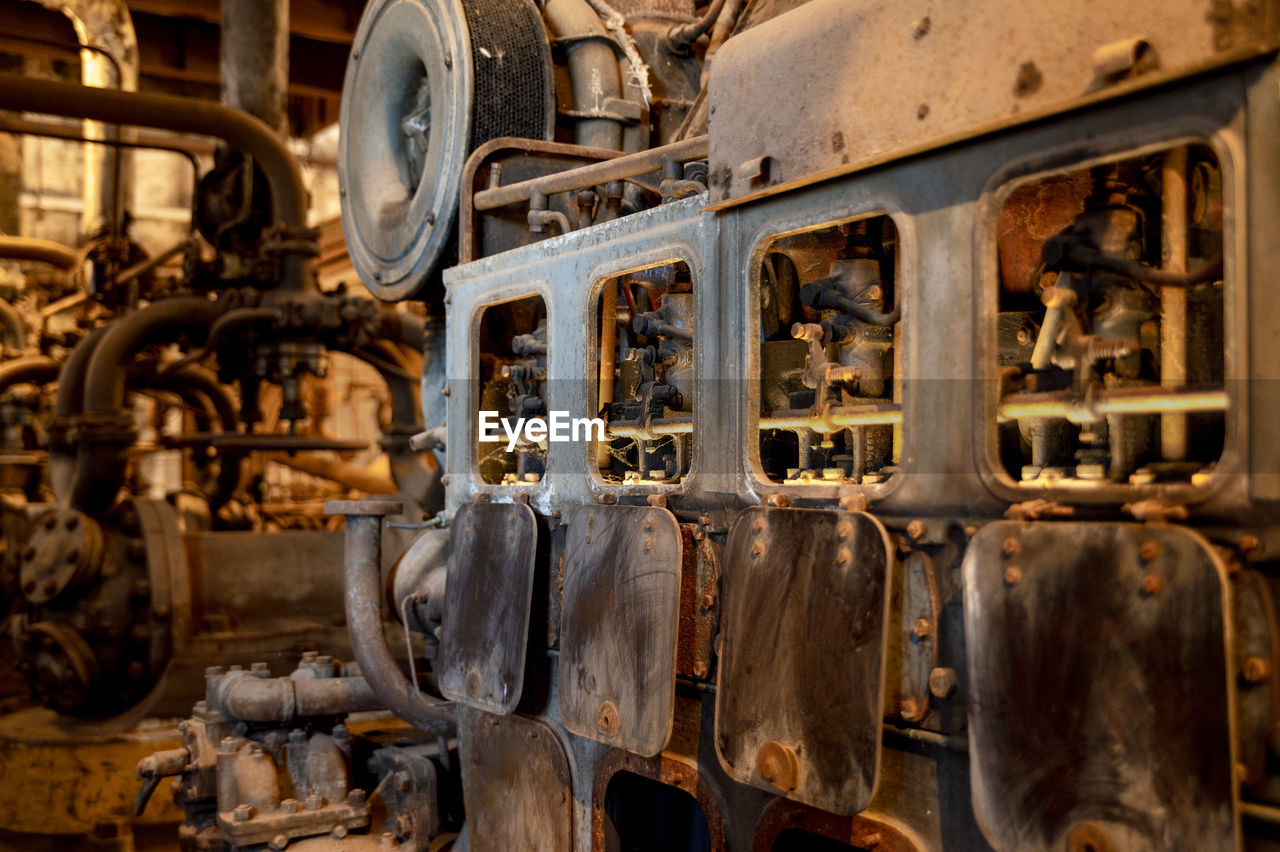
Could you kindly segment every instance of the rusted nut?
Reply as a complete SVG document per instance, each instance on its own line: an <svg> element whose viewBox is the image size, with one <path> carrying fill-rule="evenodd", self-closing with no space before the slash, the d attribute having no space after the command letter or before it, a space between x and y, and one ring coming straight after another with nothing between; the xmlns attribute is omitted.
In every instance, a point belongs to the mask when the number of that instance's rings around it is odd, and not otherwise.
<svg viewBox="0 0 1280 852"><path fill-rule="evenodd" d="M220 751L224 753L231 753L236 751L238 743L237 739L231 736L223 738L220 742Z"/></svg>
<svg viewBox="0 0 1280 852"><path fill-rule="evenodd" d="M922 640L929 637L932 632L932 625L928 619L922 617L916 619L913 625L912 632L915 638Z"/></svg>
<svg viewBox="0 0 1280 852"><path fill-rule="evenodd" d="M283 834L278 834L272 838L268 845L271 850L283 850L288 846L289 842L288 836Z"/></svg>
<svg viewBox="0 0 1280 852"><path fill-rule="evenodd" d="M597 717L597 731L606 737L616 737L620 723L620 717L617 709L613 702L606 700L600 706Z"/></svg>
<svg viewBox="0 0 1280 852"><path fill-rule="evenodd" d="M698 517L697 521L700 526L710 526L711 522L711 517L703 515Z"/></svg>
<svg viewBox="0 0 1280 852"><path fill-rule="evenodd" d="M768 506L778 508L785 508L789 503L789 499L787 495L782 493L774 493L765 496L764 502Z"/></svg>
<svg viewBox="0 0 1280 852"><path fill-rule="evenodd" d="M311 794L306 798L305 805L305 809L309 811L321 810L325 804L324 798L317 794Z"/></svg>
<svg viewBox="0 0 1280 852"><path fill-rule="evenodd" d="M245 804L240 804L235 807L233 811L233 819L237 822L242 822L250 820L254 815L255 810L251 805Z"/></svg>
<svg viewBox="0 0 1280 852"><path fill-rule="evenodd" d="M907 721L918 721L922 716L920 704L913 698L907 697L900 700L898 704L898 712L900 717Z"/></svg>
<svg viewBox="0 0 1280 852"><path fill-rule="evenodd" d="M332 829L331 834L335 839L342 840L348 835L348 830L344 825L338 825Z"/></svg>
<svg viewBox="0 0 1280 852"><path fill-rule="evenodd" d="M950 697L956 689L956 676L953 668L937 667L932 669L929 675L929 686L930 692L933 696L941 699Z"/></svg>
<svg viewBox="0 0 1280 852"><path fill-rule="evenodd" d="M1022 571L1020 567L1016 565L1009 565L1004 569L1003 576L1004 582L1011 587L1021 582L1022 578Z"/></svg>
<svg viewBox="0 0 1280 852"><path fill-rule="evenodd" d="M798 759L793 749L777 741L769 741L761 747L756 758L756 772L759 777L777 788L785 792L795 789L798 779Z"/></svg>
<svg viewBox="0 0 1280 852"><path fill-rule="evenodd" d="M1161 553L1161 549L1158 543L1151 539L1145 539L1140 546L1140 556L1143 561L1148 562L1153 561L1159 557Z"/></svg>
<svg viewBox="0 0 1280 852"><path fill-rule="evenodd" d="M1002 543L1002 552L1007 557L1012 557L1018 555L1021 550L1021 545L1019 539L1012 537L1007 537Z"/></svg>
<svg viewBox="0 0 1280 852"><path fill-rule="evenodd" d="M1114 852L1115 848L1107 832L1097 823L1089 821L1077 823L1070 829L1067 839L1067 846L1068 852Z"/></svg>
<svg viewBox="0 0 1280 852"><path fill-rule="evenodd" d="M847 521L841 521L837 527L837 533L840 540L844 541L850 539L853 534L853 525Z"/></svg>
<svg viewBox="0 0 1280 852"><path fill-rule="evenodd" d="M297 813L300 808L300 804L298 800L293 798L286 798L281 801L280 806L281 810L285 813Z"/></svg>
<svg viewBox="0 0 1280 852"><path fill-rule="evenodd" d="M265 662L253 662L250 669L252 673L269 673L269 664Z"/></svg>
<svg viewBox="0 0 1280 852"><path fill-rule="evenodd" d="M762 555L764 551L764 545L758 541L751 544L750 552L753 557L758 557Z"/></svg>
<svg viewBox="0 0 1280 852"><path fill-rule="evenodd" d="M852 556L851 551L847 548L841 547L837 554L837 563L839 567L844 568L849 566L852 561Z"/></svg>
<svg viewBox="0 0 1280 852"><path fill-rule="evenodd" d="M916 540L920 539L925 534L925 523L921 520L917 519L912 521L908 524L906 532L909 538Z"/></svg>
<svg viewBox="0 0 1280 852"><path fill-rule="evenodd" d="M1159 594L1162 590L1163 586L1163 582L1160 576L1154 573L1148 573L1142 578L1141 591L1146 596L1154 596Z"/></svg>
<svg viewBox="0 0 1280 852"><path fill-rule="evenodd" d="M706 533L701 529L696 529L693 534L694 541L701 541L705 539Z"/></svg>
<svg viewBox="0 0 1280 852"><path fill-rule="evenodd" d="M1245 682L1251 685L1256 685L1268 679L1270 672L1270 662L1263 656L1251 656L1246 658L1242 666L1241 673Z"/></svg>
<svg viewBox="0 0 1280 852"><path fill-rule="evenodd" d="M361 807L366 803L367 797L366 791L361 788L353 788L348 792L347 799L347 804L353 807Z"/></svg>
<svg viewBox="0 0 1280 852"><path fill-rule="evenodd" d="M394 832L398 838L405 838L412 834L414 825L412 816L408 814L399 814L394 821Z"/></svg>
<svg viewBox="0 0 1280 852"><path fill-rule="evenodd" d="M713 595L709 593L702 595L701 603L703 608L708 610L714 607L715 599Z"/></svg>
<svg viewBox="0 0 1280 852"><path fill-rule="evenodd" d="M468 697L474 699L478 698L482 693L483 678L478 668L473 667L468 670L465 681L465 690Z"/></svg>
<svg viewBox="0 0 1280 852"><path fill-rule="evenodd" d="M706 662L698 659L693 666L693 673L696 677L705 678L708 672L708 667Z"/></svg>
<svg viewBox="0 0 1280 852"><path fill-rule="evenodd" d="M411 779L409 773L401 769L394 774L394 783L397 790L402 792L407 791L411 788Z"/></svg>

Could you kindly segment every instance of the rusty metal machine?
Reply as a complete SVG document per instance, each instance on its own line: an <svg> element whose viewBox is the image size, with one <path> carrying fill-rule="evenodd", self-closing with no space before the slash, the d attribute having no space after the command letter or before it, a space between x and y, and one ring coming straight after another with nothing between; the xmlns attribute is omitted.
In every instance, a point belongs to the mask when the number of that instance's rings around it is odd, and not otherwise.
<svg viewBox="0 0 1280 852"><path fill-rule="evenodd" d="M202 294L159 302L94 347L117 362L180 325L187 352L212 352L241 390L313 369L317 346L360 349L381 338L443 354L443 370L421 369L421 405L394 435L441 458L443 495L406 549L383 537L405 500L342 500L329 509L345 518L343 610L353 661L304 657L294 671L210 669L180 744L140 763L141 805L170 776L184 814L182 849L754 850L1217 850L1269 848L1280 834L1280 630L1273 595L1280 541L1280 395L1274 327L1280 293L1269 281L1280 217L1280 6L1200 1L1006 4L652 0L372 0L347 66L340 173L345 231L360 278L379 299L422 303L434 333L408 336L386 310L307 290L301 224L273 181L275 228L193 285ZM77 422L87 494L117 493L120 379L89 366ZM34 596L106 582L38 528L33 541ZM355 712L390 710L410 728L355 730ZM403 627L409 671L393 655L382 613ZM252 269L278 269L278 284L224 286ZM94 116L138 106L109 98L74 107ZM494 419L520 424L505 442L485 435ZM252 358L229 342L263 331ZM0 106L19 106L18 87L0 86ZM560 414L591 427L557 434ZM133 539L104 533L106 551ZM155 595L135 604L155 618Z"/></svg>

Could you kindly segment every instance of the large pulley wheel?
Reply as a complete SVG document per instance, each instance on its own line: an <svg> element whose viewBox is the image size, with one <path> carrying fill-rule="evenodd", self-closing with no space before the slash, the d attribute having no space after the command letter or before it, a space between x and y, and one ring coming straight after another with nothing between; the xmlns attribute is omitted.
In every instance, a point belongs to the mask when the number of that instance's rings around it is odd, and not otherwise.
<svg viewBox="0 0 1280 852"><path fill-rule="evenodd" d="M363 284L378 298L391 301L425 295L434 279L433 272L452 255L456 242L455 224L462 170L470 150L496 136L550 138L554 127L554 96L548 39L538 10L530 0L370 0L359 25L346 71L340 117L339 176L343 225L350 259Z"/></svg>

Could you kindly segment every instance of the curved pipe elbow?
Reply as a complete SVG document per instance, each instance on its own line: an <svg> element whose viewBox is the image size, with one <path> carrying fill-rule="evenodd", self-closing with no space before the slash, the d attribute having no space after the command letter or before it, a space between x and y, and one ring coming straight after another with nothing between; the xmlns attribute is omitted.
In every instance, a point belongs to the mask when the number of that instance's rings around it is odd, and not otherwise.
<svg viewBox="0 0 1280 852"><path fill-rule="evenodd" d="M57 380L59 369L58 363L45 356L28 356L0 364L0 394L4 394L12 387L22 384L46 384Z"/></svg>
<svg viewBox="0 0 1280 852"><path fill-rule="evenodd" d="M90 355L85 381L83 411L92 417L113 417L122 415L126 385L126 368L138 350L149 343L158 342L163 332L206 328L226 310L225 306L200 296L174 298L154 303L109 325Z"/></svg>
<svg viewBox="0 0 1280 852"><path fill-rule="evenodd" d="M425 694L405 677L387 645L383 630L382 601L385 596L380 574L382 525L384 516L401 512L403 505L393 501L330 501L325 507L327 513L347 515L344 550L345 610L354 654L360 666L361 674L387 709L407 722L426 730L437 730L454 724L452 703Z"/></svg>

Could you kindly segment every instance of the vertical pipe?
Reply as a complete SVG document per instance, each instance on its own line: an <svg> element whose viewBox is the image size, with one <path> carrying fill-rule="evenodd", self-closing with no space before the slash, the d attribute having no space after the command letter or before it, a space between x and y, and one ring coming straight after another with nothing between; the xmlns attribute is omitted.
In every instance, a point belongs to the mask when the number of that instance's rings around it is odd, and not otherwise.
<svg viewBox="0 0 1280 852"><path fill-rule="evenodd" d="M605 406L613 401L616 361L617 331L617 294L619 282L610 280L601 291L601 322L598 389L598 410L602 410ZM610 442L606 440L596 442L596 456L598 469L607 469L610 464Z"/></svg>
<svg viewBox="0 0 1280 852"><path fill-rule="evenodd" d="M1162 267L1166 272L1186 273L1188 248L1187 148L1181 147L1166 153L1162 168ZM1187 356L1186 325L1187 291L1185 287L1163 286L1161 290L1161 385L1166 388L1184 386L1187 376ZM1168 413L1161 416L1161 453L1165 460L1181 460L1187 456L1187 415L1183 413Z"/></svg>
<svg viewBox="0 0 1280 852"><path fill-rule="evenodd" d="M282 136L288 136L287 108L289 28L289 0L221 0L220 72L223 102L260 119Z"/></svg>

